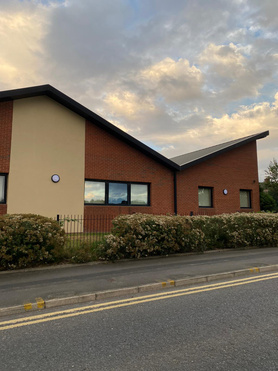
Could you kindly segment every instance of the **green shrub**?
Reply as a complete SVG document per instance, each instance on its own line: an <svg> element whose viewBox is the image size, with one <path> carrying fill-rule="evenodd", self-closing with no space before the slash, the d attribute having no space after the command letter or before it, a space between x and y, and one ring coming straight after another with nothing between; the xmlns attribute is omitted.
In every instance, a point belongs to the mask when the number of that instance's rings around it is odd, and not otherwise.
<svg viewBox="0 0 278 371"><path fill-rule="evenodd" d="M101 241L97 241L91 242L81 241L77 243L76 242L72 243L68 241L69 243L65 245L63 257L63 261L67 263L74 263L72 264L80 263L84 263L88 262L95 261L101 258L101 254L102 250L98 247L101 245Z"/></svg>
<svg viewBox="0 0 278 371"><path fill-rule="evenodd" d="M121 215L113 220L112 234L105 237L105 241L102 246L105 257L109 259L134 258L138 258L146 256L165 255L172 253L176 253L203 250L204 235L202 231L196 227L193 232L192 225L192 220L190 217L156 216L145 214Z"/></svg>
<svg viewBox="0 0 278 371"><path fill-rule="evenodd" d="M49 218L32 214L13 214L0 216L0 269L9 269L29 267L41 264L57 262L61 261L64 253L65 233L59 223Z"/></svg>
<svg viewBox="0 0 278 371"><path fill-rule="evenodd" d="M236 213L234 214L225 214L214 216L158 216L141 214L125 215L120 216L114 219L111 234L105 237L105 241L102 245L102 253L105 258L113 260L124 258L138 258L146 256L163 255L174 253L191 252L200 252L211 249L228 248L278 246L278 215L266 213Z"/></svg>
<svg viewBox="0 0 278 371"><path fill-rule="evenodd" d="M217 248L232 248L255 247L278 246L278 214L260 213L236 213L234 214L224 214L217 216L209 217L208 216L203 228L204 232L207 237L206 243L208 249Z"/></svg>

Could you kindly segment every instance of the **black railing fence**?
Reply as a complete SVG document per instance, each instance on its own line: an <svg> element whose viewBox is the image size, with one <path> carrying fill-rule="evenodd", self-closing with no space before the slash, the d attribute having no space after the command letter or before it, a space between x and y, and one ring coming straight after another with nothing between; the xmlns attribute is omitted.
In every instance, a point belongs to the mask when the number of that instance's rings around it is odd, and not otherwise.
<svg viewBox="0 0 278 371"><path fill-rule="evenodd" d="M57 215L57 220L63 227L66 233L67 237L67 242L69 246L76 246L85 243L92 244L104 240L105 235L109 234L111 230L112 226L112 221L117 215L95 215L91 216L69 215Z"/></svg>
<svg viewBox="0 0 278 371"><path fill-rule="evenodd" d="M79 246L84 243L93 244L104 240L104 237L111 232L112 224L113 219L118 215L102 214L104 215L92 215L88 216L72 215L57 215L57 220L63 227L66 233L67 237L67 246ZM203 215L215 215L214 210L204 209L205 210L200 210L196 213L191 212L188 214L192 216Z"/></svg>

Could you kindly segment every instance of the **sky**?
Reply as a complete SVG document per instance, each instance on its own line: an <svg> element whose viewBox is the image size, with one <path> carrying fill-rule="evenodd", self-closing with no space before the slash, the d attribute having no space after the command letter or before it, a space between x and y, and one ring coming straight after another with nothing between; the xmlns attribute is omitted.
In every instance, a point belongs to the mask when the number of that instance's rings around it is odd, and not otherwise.
<svg viewBox="0 0 278 371"><path fill-rule="evenodd" d="M0 0L0 91L44 84L50 84L56 88L168 158L253 134L269 130L270 136L258 141L258 160L260 181L264 179L265 171L273 158L278 158L278 1L268 0L73 0Z"/></svg>

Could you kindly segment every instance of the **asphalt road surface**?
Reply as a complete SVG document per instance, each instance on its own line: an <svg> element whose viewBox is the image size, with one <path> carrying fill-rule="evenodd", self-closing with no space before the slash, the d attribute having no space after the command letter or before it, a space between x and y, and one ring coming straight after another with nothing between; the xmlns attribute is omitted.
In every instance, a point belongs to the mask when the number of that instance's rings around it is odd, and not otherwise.
<svg viewBox="0 0 278 371"><path fill-rule="evenodd" d="M0 272L0 308L18 305L28 302L35 302L35 297L41 297L45 300L56 298L80 295L105 290L112 290L158 282L220 273L255 267L262 267L278 263L278 248L264 248L262 249L232 250L195 255L173 256L165 258L136 260L132 261L122 261L111 264L88 264L73 266L55 267L48 269L44 268L40 269L21 271Z"/></svg>
<svg viewBox="0 0 278 371"><path fill-rule="evenodd" d="M219 370L251 370L278 371L278 273L269 273L240 279L160 292L112 301L54 311L44 311L34 315L29 314L1 319L0 326L0 371L21 370L162 370L196 370L200 371Z"/></svg>

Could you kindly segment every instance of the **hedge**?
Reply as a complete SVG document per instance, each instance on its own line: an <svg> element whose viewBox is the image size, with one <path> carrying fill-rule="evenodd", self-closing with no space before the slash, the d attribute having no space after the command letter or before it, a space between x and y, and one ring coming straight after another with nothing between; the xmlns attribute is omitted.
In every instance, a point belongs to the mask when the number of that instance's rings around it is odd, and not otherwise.
<svg viewBox="0 0 278 371"><path fill-rule="evenodd" d="M111 234L107 235L102 246L102 254L106 259L139 258L146 256L163 255L188 252L200 252L212 249L277 246L278 246L278 215L267 213L237 213L233 214L225 214L214 216L157 216L146 214L123 215L114 219Z"/></svg>
<svg viewBox="0 0 278 371"><path fill-rule="evenodd" d="M32 214L13 214L0 216L0 269L11 269L29 267L49 263L57 262L63 259L65 240L65 232L58 222L46 217Z"/></svg>

